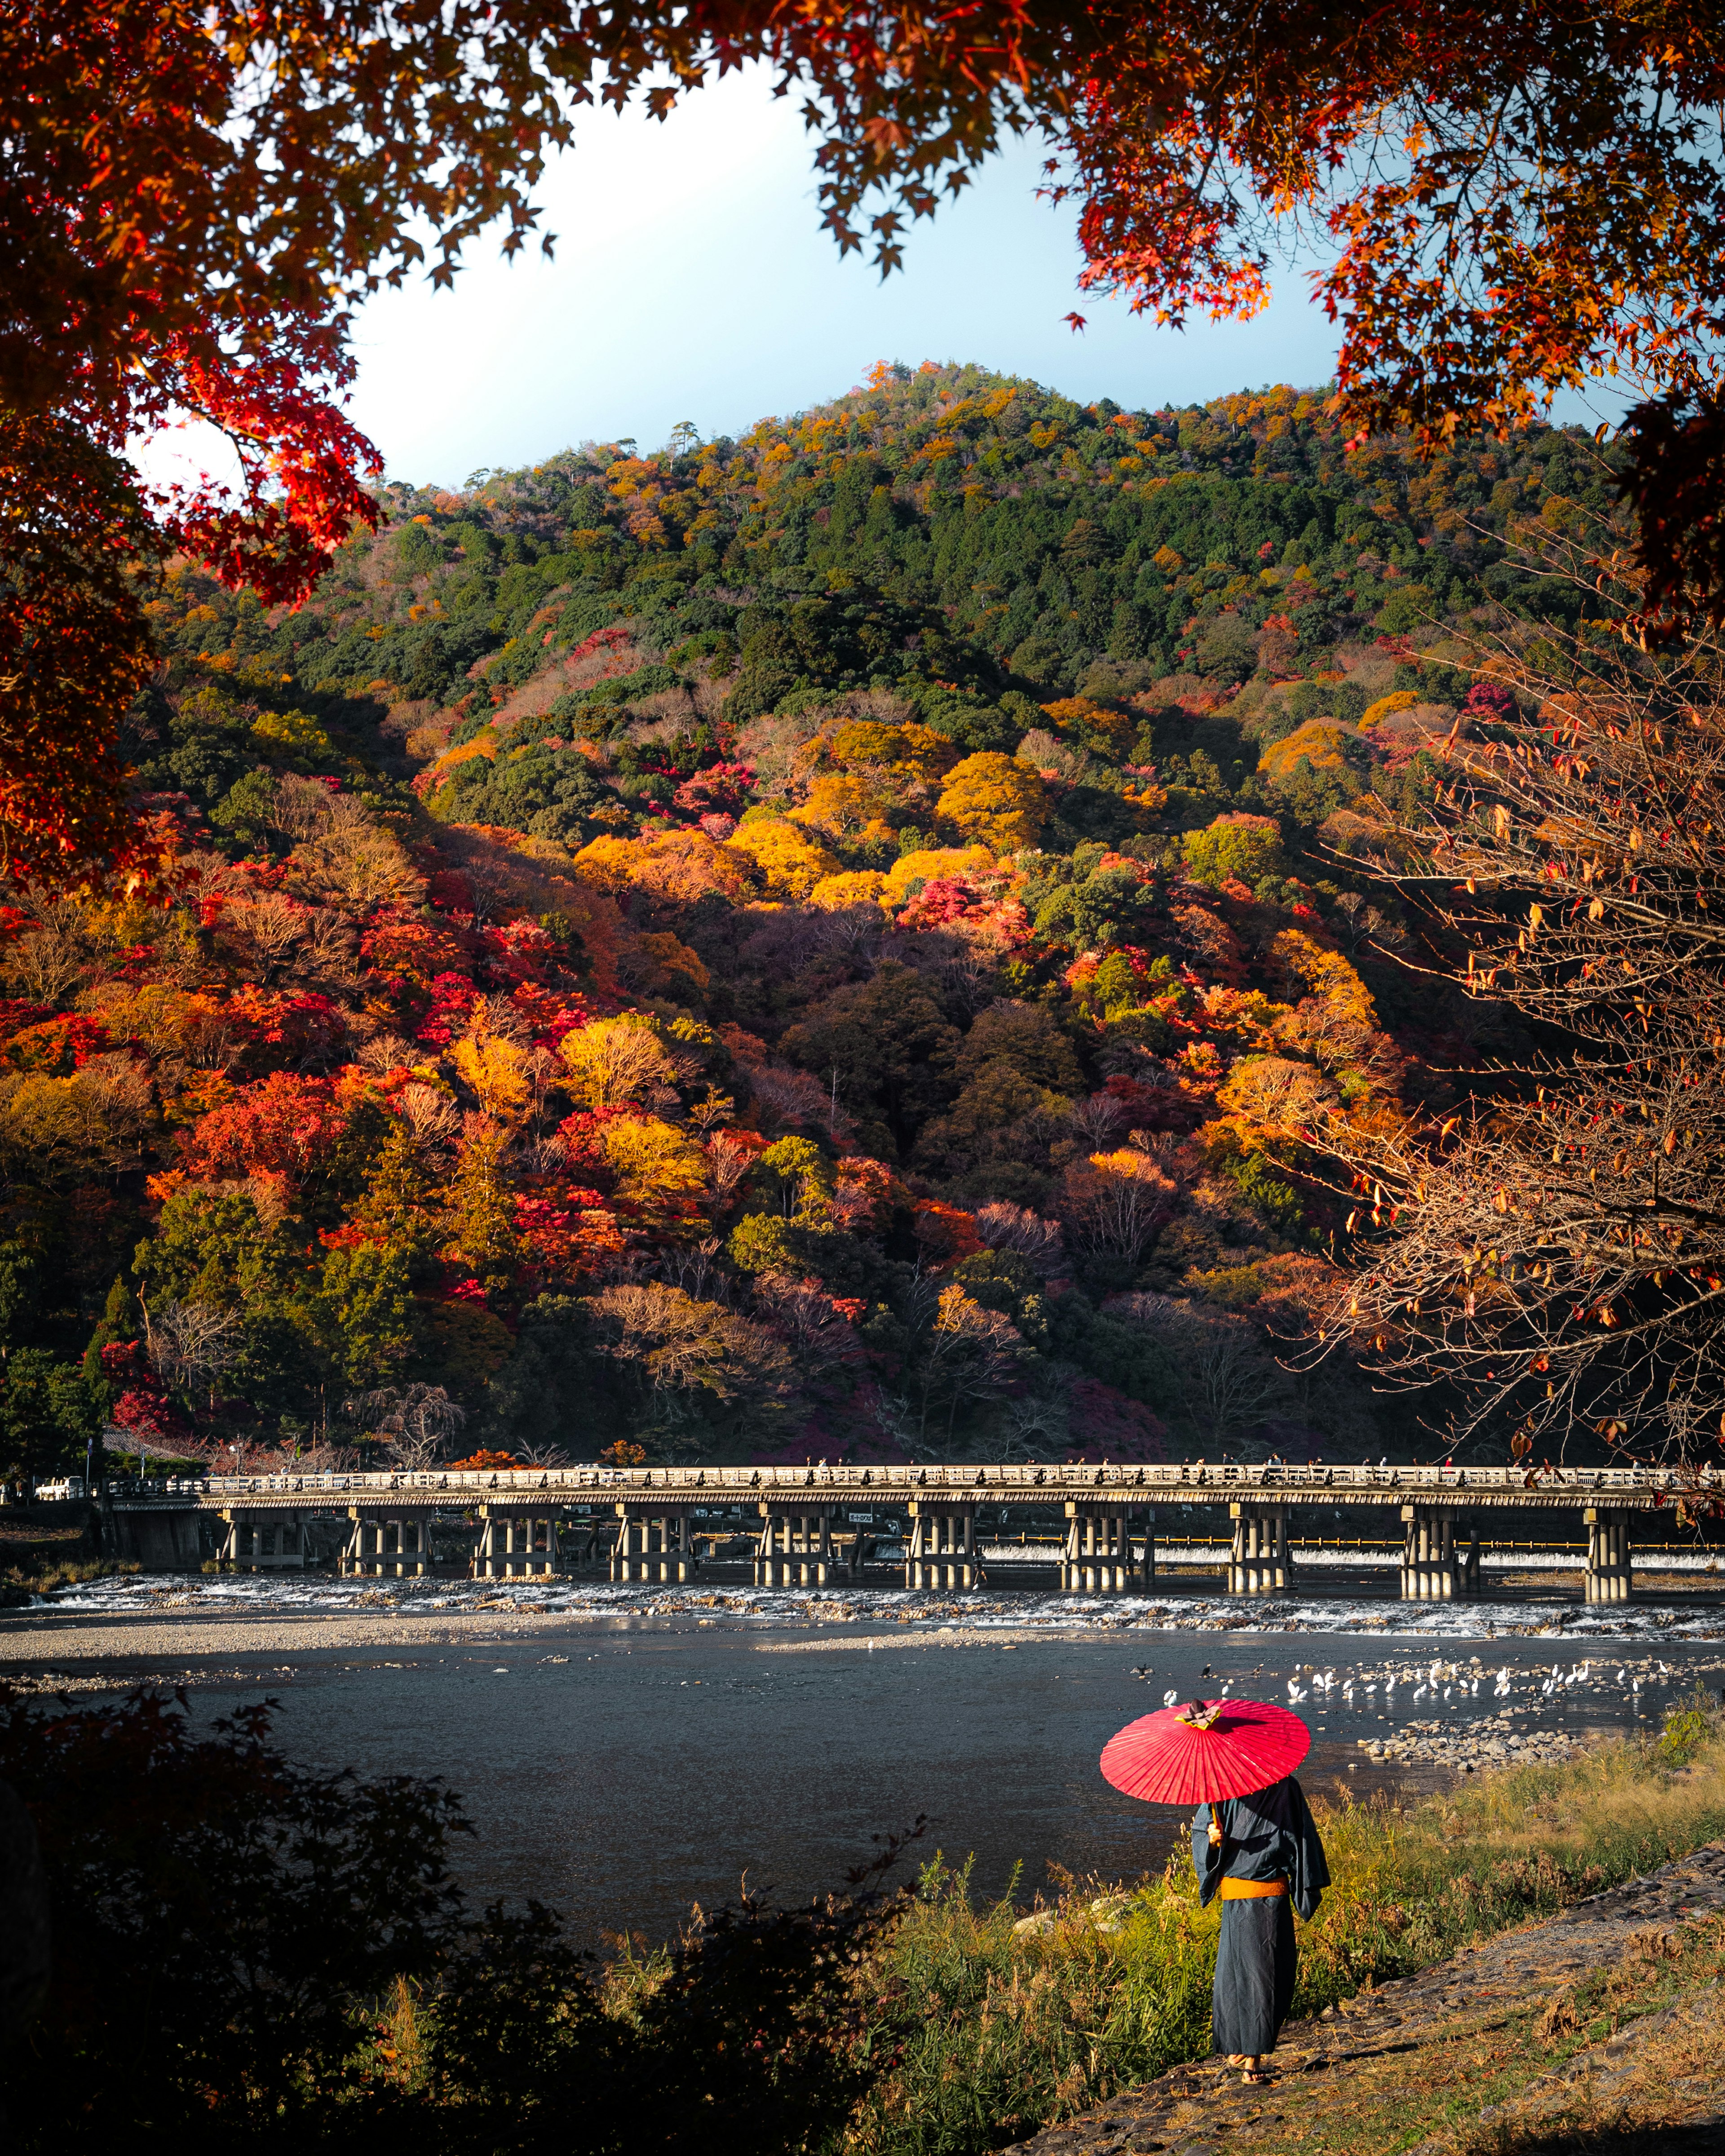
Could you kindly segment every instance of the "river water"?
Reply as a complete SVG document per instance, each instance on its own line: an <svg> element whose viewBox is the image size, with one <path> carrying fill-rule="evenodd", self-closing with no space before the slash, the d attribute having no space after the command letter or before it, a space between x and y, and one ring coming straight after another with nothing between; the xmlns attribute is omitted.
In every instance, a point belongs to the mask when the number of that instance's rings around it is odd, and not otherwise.
<svg viewBox="0 0 1725 2156"><path fill-rule="evenodd" d="M1358 1743L1432 1715L1458 1725L1503 1707L1492 1674L1507 1667L1519 1727L1530 1732L1657 1729L1663 1710L1698 1676L1716 1691L1725 1677L1717 1619L1691 1640L1642 1631L1656 1614L1639 1605L1621 1635L1485 1637L1479 1609L1435 1638L1375 1614L1372 1629L1291 1625L1285 1612L1264 1630L1208 1630L1146 1611L1123 1626L1118 1604L1091 1625L1040 1631L1005 1607L981 1626L928 1616L889 1634L866 1621L809 1625L806 1602L765 1621L733 1612L648 1614L659 1604L547 1592L506 1599L557 1614L526 1634L501 1624L490 1639L472 1600L461 1636L440 1644L234 1655L208 1626L209 1658L189 1697L200 1718L266 1692L279 1701L278 1742L308 1766L439 1777L462 1795L477 1830L457 1864L474 1900L534 1895L562 1911L582 1944L628 1929L656 1940L673 1934L691 1905L734 1897L741 1877L783 1899L838 1886L880 1835L930 1820L916 1854L973 1862L975 1887L988 1895L1048 1887L1057 1868L1117 1880L1161 1866L1179 1833L1182 1815L1127 1799L1102 1782L1096 1761L1108 1736L1164 1697L1232 1691L1287 1703L1291 1677L1315 1740L1302 1779L1311 1789L1429 1786L1437 1775L1373 1765ZM1411 1696L1435 1657L1457 1671L1450 1702ZM1339 1687L1404 1672L1394 1701ZM1587 1657L1588 1676L1546 1696L1543 1681ZM322 1609L353 1594L331 1583ZM1337 1672L1327 1695L1312 1678Z"/></svg>

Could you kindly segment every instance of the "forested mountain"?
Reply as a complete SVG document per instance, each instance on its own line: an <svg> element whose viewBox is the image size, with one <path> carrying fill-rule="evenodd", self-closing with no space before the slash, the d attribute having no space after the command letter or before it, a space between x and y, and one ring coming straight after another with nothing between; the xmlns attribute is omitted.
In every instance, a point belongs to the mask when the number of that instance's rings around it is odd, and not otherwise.
<svg viewBox="0 0 1725 2156"><path fill-rule="evenodd" d="M880 367L845 398L737 440L588 446L454 490L390 488L385 528L341 547L310 605L289 613L181 566L152 603L163 665L124 742L162 847L158 890L9 894L0 1015L4 1460L13 1472L71 1462L105 1419L161 1457L259 1460L363 1445L377 1457L641 1447L649 1457L1092 1456L1404 1447L1410 1419L1343 1360L1290 1372L1286 1348L1347 1257L1347 1212L1306 1177L1299 1132L1323 1108L1366 1119L1448 1102L1489 1050L1490 1013L1394 961L1416 932L1348 860L1380 812L1432 788L1434 738L1502 719L1513 700L1457 642L1457 624L1493 611L1573 617L1576 588L1527 572L1525 536L1610 511L1609 475L1586 438L1549 429L1421 462L1393 444L1346 453L1317 395L1275 389L1173 412L1087 406L978 368Z"/></svg>

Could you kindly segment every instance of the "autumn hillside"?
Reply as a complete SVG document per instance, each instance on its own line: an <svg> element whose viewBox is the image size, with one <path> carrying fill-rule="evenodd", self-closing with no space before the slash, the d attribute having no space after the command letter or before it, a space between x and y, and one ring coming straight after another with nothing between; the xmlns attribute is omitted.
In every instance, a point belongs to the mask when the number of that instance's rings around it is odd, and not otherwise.
<svg viewBox="0 0 1725 2156"><path fill-rule="evenodd" d="M1085 1456L1405 1450L1409 1410L1378 1399L1345 1357L1291 1371L1287 1349L1347 1254L1346 1214L1307 1178L1300 1132L1326 1107L1363 1119L1444 1104L1490 1051L1489 1018L1393 961L1414 932L1348 862L1382 802L1408 806L1434 783L1433 739L1501 719L1509 692L1463 664L1455 625L1481 611L1567 614L1574 594L1517 567L1517 526L1555 530L1608 501L1590 443L1552 429L1422 464L1391 444L1348 455L1315 398L1283 388L1175 412L1086 406L974 367L880 367L848 396L737 440L585 447L450 491L392 488L383 529L343 547L307 607L290 614L182 569L152 604L163 665L124 743L162 839L166 906L106 889L52 901L15 891L3 917L0 1463L12 1474L74 1464L105 1422L157 1458L257 1459L362 1446L380 1459L639 1446L649 1458Z"/></svg>

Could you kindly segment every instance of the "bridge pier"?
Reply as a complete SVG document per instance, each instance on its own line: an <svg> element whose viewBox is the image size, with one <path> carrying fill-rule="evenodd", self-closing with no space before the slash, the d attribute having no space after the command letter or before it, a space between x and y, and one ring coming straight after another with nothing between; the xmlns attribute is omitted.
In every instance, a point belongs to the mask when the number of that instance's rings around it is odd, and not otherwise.
<svg viewBox="0 0 1725 2156"><path fill-rule="evenodd" d="M239 1570L303 1569L309 1561L305 1520L302 1514L228 1509L218 1515L225 1527L218 1551L218 1564Z"/></svg>
<svg viewBox="0 0 1725 2156"><path fill-rule="evenodd" d="M470 1561L470 1577L485 1579L552 1576L560 1569L558 1522L554 1516L533 1514L510 1508L480 1506L477 1511L479 1526Z"/></svg>
<svg viewBox="0 0 1725 2156"><path fill-rule="evenodd" d="M199 1513L194 1510L146 1510L117 1509L105 1485L100 1496L98 1532L101 1555L136 1562L141 1571L153 1573L198 1572L203 1560Z"/></svg>
<svg viewBox="0 0 1725 2156"><path fill-rule="evenodd" d="M1289 1547L1286 1507L1231 1502L1229 1510L1234 1525L1232 1549L1226 1586L1229 1594L1252 1595L1287 1592L1293 1584L1293 1563Z"/></svg>
<svg viewBox="0 0 1725 2156"><path fill-rule="evenodd" d="M911 1524L911 1539L905 1559L905 1584L907 1588L942 1589L971 1589L980 1584L980 1567L976 1543L974 1507L937 1506L913 1498L907 1506Z"/></svg>
<svg viewBox="0 0 1725 2156"><path fill-rule="evenodd" d="M1144 1554L1141 1563L1133 1555L1132 1521L1129 1513L1116 1502L1068 1500L1064 1507L1068 1523L1065 1544L1059 1568L1059 1584L1065 1592L1122 1593L1148 1585L1155 1579L1154 1512L1143 1515Z"/></svg>
<svg viewBox="0 0 1725 2156"><path fill-rule="evenodd" d="M345 1577L430 1577L434 1563L430 1516L423 1514L403 1517L377 1517L350 1507L351 1533L340 1560L340 1573Z"/></svg>
<svg viewBox="0 0 1725 2156"><path fill-rule="evenodd" d="M793 1511L762 1503L758 1507L763 1522L754 1563L754 1583L759 1587L826 1586L830 1573L840 1568L840 1560L831 1534L832 1507Z"/></svg>
<svg viewBox="0 0 1725 2156"><path fill-rule="evenodd" d="M831 1511L829 1507L791 1511L762 1503L758 1507L762 1523L753 1566L755 1585L772 1587L824 1586L838 1562L831 1534Z"/></svg>
<svg viewBox="0 0 1725 2156"><path fill-rule="evenodd" d="M846 1584L855 1585L862 1584L866 1564L873 1558L877 1537L866 1528L858 1528L834 1537L834 1567Z"/></svg>
<svg viewBox="0 0 1725 2156"><path fill-rule="evenodd" d="M1409 1504L1399 1508L1404 1531L1400 1583L1401 1599L1416 1600L1461 1599L1479 1591L1480 1558L1476 1529L1468 1528L1469 1547L1463 1548L1458 1539L1458 1522L1451 1508Z"/></svg>
<svg viewBox="0 0 1725 2156"><path fill-rule="evenodd" d="M1625 1603L1634 1598L1629 1512L1589 1506L1584 1512L1589 1544L1584 1582L1585 1603Z"/></svg>
<svg viewBox="0 0 1725 2156"><path fill-rule="evenodd" d="M691 1536L692 1507L656 1505L649 1509L619 1502L615 1507L619 1524L610 1560L610 1578L615 1582L650 1584L685 1584L693 1578L699 1561Z"/></svg>

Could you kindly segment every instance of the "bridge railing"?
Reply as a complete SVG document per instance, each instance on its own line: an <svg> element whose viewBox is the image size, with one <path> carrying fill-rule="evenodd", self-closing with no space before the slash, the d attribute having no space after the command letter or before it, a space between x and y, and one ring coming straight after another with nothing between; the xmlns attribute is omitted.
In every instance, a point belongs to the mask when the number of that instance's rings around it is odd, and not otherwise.
<svg viewBox="0 0 1725 2156"><path fill-rule="evenodd" d="M738 1502L775 1496L833 1496L882 1502L943 1496L969 1502L1009 1496L1020 1502L1118 1494L1143 1502L1238 1494L1338 1502L1350 1496L1400 1493L1408 1498L1499 1492L1570 1499L1599 1494L1676 1495L1695 1486L1697 1478L1671 1471L1635 1468L1558 1468L1530 1474L1519 1468L1397 1465L1223 1464L1059 1466L1037 1463L976 1465L911 1464L888 1466L836 1465L621 1468L596 1464L504 1471L371 1471L112 1479L109 1493L136 1502L299 1496L312 1499L446 1493L454 1503L520 1494L583 1499ZM1702 1487L1717 1491L1722 1477L1710 1468L1701 1471Z"/></svg>

